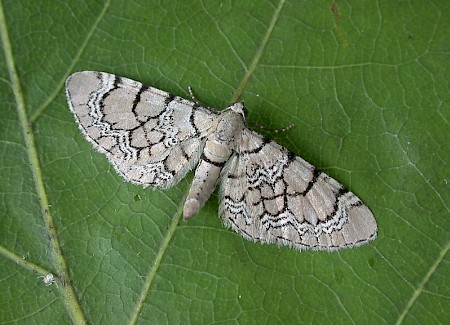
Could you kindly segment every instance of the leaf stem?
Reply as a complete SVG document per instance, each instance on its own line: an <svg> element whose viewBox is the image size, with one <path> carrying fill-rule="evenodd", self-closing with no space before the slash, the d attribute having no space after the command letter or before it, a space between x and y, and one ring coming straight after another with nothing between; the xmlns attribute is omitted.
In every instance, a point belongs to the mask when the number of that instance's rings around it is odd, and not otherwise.
<svg viewBox="0 0 450 325"><path fill-rule="evenodd" d="M143 288L140 295L138 302L136 304L135 310L130 321L130 325L136 324L139 317L142 311L145 300L149 294L150 288L153 283L162 260L166 252L169 247L170 242L174 235L182 216L183 204L181 204L171 223L158 251L153 264L150 269L144 282ZM184 203L184 199L182 202Z"/></svg>
<svg viewBox="0 0 450 325"><path fill-rule="evenodd" d="M231 102L237 102L241 96L244 88L245 88L259 63L263 53L271 35L272 34L281 12L285 4L285 0L280 0L280 1L272 17L272 19L259 47L258 48L248 69L244 76L235 93Z"/></svg>
<svg viewBox="0 0 450 325"><path fill-rule="evenodd" d="M0 38L2 42L6 64L11 82L12 89L15 99L17 107L17 112L23 136L31 170L42 214L48 234L51 248L50 252L57 275L60 278L63 285L58 286L64 298L66 309L72 319L74 324L87 324L74 290L71 284L68 269L61 248L52 214L51 214L42 174L35 143L34 133L27 116L25 100L18 74L15 65L13 53L7 28L7 24L4 13L2 2L0 0Z"/></svg>
<svg viewBox="0 0 450 325"><path fill-rule="evenodd" d="M433 264L416 289L409 300L401 314L399 316L396 322L396 325L402 324L404 321L407 314L420 295L424 290L425 286L442 261L443 261L445 256L450 249L450 242L448 242L446 246L442 249L439 255L434 264Z"/></svg>

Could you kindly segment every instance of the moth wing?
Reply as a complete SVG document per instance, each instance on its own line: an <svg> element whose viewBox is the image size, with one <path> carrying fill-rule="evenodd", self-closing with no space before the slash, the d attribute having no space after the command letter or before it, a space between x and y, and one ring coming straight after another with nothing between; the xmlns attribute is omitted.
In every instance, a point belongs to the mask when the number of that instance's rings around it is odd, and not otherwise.
<svg viewBox="0 0 450 325"><path fill-rule="evenodd" d="M236 153L230 160L224 172L221 187L221 199L219 213L223 218L225 224L246 238L250 240L289 246L300 250L309 249L332 251L348 247L358 246L376 238L377 226L372 213L355 194L344 189L342 185L332 178L278 144L246 128L238 139Z"/></svg>
<svg viewBox="0 0 450 325"><path fill-rule="evenodd" d="M103 72L84 71L72 74L66 81L66 93L69 105L83 134L99 152L104 153L117 171L125 180L145 187L149 185L166 189L176 184L196 164L203 149L207 132L214 123L216 116L213 112L195 103L132 80Z"/></svg>

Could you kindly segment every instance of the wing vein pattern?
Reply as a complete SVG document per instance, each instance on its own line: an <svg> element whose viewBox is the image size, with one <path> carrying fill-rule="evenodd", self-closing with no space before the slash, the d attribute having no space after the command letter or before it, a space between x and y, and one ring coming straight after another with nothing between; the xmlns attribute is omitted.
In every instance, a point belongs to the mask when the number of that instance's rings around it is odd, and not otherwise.
<svg viewBox="0 0 450 325"><path fill-rule="evenodd" d="M105 155L117 171L125 180L145 187L149 186L165 189L175 185L191 169L196 168L193 182L185 202L183 214L186 219L196 215L220 182L220 199L219 214L226 225L247 239L265 243L274 243L298 249L310 249L332 251L348 247L359 246L376 238L377 224L372 213L355 194L345 189L340 183L283 147L246 127L243 103L234 103L218 114L196 103L126 78L103 72L85 71L72 74L66 82L66 93L69 105L84 136L97 150Z"/></svg>

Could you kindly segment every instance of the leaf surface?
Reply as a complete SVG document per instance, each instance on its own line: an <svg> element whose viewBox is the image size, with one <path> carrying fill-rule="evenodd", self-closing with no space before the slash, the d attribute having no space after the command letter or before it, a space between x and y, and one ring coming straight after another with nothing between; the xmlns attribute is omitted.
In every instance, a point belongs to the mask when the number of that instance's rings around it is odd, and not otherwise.
<svg viewBox="0 0 450 325"><path fill-rule="evenodd" d="M1 112L0 127L0 323L9 323L195 323L437 324L449 321L449 221L450 129L449 48L450 10L446 1L397 2L226 1L132 1L0 1L0 25L2 52L0 59ZM249 242L222 226L217 214L217 195L213 196L197 216L188 222L181 221L181 210L193 174L168 191L154 191L123 182L103 155L97 153L80 133L66 104L64 81L72 72L83 70L98 70L125 76L188 98L187 86L192 86L197 97L208 106L222 108L237 100L244 100L248 110L247 120L250 128L265 127L262 132L322 169L358 195L372 209L379 226L378 240L360 248L333 253L300 251ZM58 279L47 287L41 277L51 273ZM295 126L284 133L273 132L291 124Z"/></svg>

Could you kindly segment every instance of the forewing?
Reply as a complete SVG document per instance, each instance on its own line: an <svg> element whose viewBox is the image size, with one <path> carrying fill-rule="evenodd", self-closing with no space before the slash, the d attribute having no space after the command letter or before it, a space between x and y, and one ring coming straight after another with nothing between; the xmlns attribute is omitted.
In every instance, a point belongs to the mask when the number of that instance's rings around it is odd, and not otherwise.
<svg viewBox="0 0 450 325"><path fill-rule="evenodd" d="M269 243L275 243L301 249L314 249L331 251L347 247L358 246L376 238L377 226L372 213L355 194L344 189L342 185L301 158L274 142L246 128L236 142L236 154L229 162L224 173L221 188L221 200L219 212L227 225L248 239Z"/></svg>
<svg viewBox="0 0 450 325"><path fill-rule="evenodd" d="M216 115L209 110L195 103L132 80L103 72L85 71L72 74L66 81L66 93L69 105L83 134L99 152L104 153L117 170L127 181L144 186L152 186L167 188L175 184L197 163L204 144L207 131L214 123Z"/></svg>

